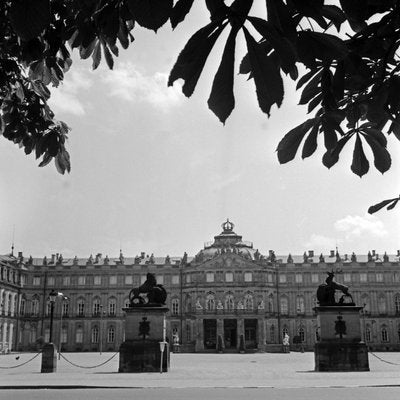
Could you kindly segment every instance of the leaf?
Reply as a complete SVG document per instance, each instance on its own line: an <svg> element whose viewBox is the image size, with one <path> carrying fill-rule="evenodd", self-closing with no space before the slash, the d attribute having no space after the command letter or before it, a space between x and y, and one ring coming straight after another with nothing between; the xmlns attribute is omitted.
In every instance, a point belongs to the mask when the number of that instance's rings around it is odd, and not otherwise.
<svg viewBox="0 0 400 400"><path fill-rule="evenodd" d="M307 112L309 113L315 109L315 107L316 107L321 103L323 95L321 94L323 93L320 93L312 99L308 104L308 108Z"/></svg>
<svg viewBox="0 0 400 400"><path fill-rule="evenodd" d="M327 24L322 15L322 8L325 0L292 0L295 6L300 13L302 15L313 18L323 29L327 29Z"/></svg>
<svg viewBox="0 0 400 400"><path fill-rule="evenodd" d="M387 210L392 210L396 206L400 199L396 199L394 202L387 207Z"/></svg>
<svg viewBox="0 0 400 400"><path fill-rule="evenodd" d="M313 118L307 120L301 124L289 131L282 139L279 143L277 149L279 163L283 164L293 160L299 147L301 142L306 134L315 124L318 120L317 118Z"/></svg>
<svg viewBox="0 0 400 400"><path fill-rule="evenodd" d="M283 83L279 67L258 45L245 27L243 27L252 71L256 88L258 103L262 111L269 115L271 107L274 103L280 108L284 94Z"/></svg>
<svg viewBox="0 0 400 400"><path fill-rule="evenodd" d="M179 55L175 64L170 73L168 82L168 86L172 86L176 79L183 79L185 82L182 88L182 92L188 97L192 95L209 54L219 36L225 27L226 23L220 26L218 26L216 22L212 22L207 25L196 32L189 40Z"/></svg>
<svg viewBox="0 0 400 400"><path fill-rule="evenodd" d="M93 59L92 67L94 71L99 65L101 60L101 43L102 42L98 41L95 47L94 51L92 55L92 61Z"/></svg>
<svg viewBox="0 0 400 400"><path fill-rule="evenodd" d="M227 14L228 9L229 8L225 5L224 0L206 0L206 5L210 13L210 17L211 21L215 21L223 19Z"/></svg>
<svg viewBox="0 0 400 400"><path fill-rule="evenodd" d="M261 35L270 43L277 53L280 59L282 64L282 68L285 73L289 73L295 66L297 58L297 55L294 47L290 41L279 33L275 27L271 23L260 18L254 17L248 17L247 19L251 22L254 27L258 32Z"/></svg>
<svg viewBox="0 0 400 400"><path fill-rule="evenodd" d="M324 5L322 8L322 12L321 12L323 16L331 21L335 26L338 32L340 30L341 24L345 22L346 18L343 12L338 6L332 5Z"/></svg>
<svg viewBox="0 0 400 400"><path fill-rule="evenodd" d="M232 28L227 40L219 67L214 79L210 96L208 100L208 106L217 116L222 123L224 123L231 113L234 108L235 102L233 90L234 78L234 70L235 48L236 38L238 30Z"/></svg>
<svg viewBox="0 0 400 400"><path fill-rule="evenodd" d="M387 208L388 210L393 209L399 200L399 198L396 198L392 199L388 199L369 207L368 212L370 214L372 214L380 210L390 203L395 203L393 204L392 204Z"/></svg>
<svg viewBox="0 0 400 400"><path fill-rule="evenodd" d="M36 37L41 34L41 32L49 26L51 20L50 7L50 0L15 0L11 2L10 13L10 20L15 31L23 40L27 41Z"/></svg>
<svg viewBox="0 0 400 400"><path fill-rule="evenodd" d="M184 20L186 16L189 12L193 4L193 0L178 0L178 1L175 5L172 11L170 18L172 28L175 29L178 24Z"/></svg>
<svg viewBox="0 0 400 400"><path fill-rule="evenodd" d="M106 43L103 43L103 50L106 62L108 66L111 70L113 69L114 61L111 53Z"/></svg>
<svg viewBox="0 0 400 400"><path fill-rule="evenodd" d="M167 22L170 17L173 7L173 0L126 0L129 9L135 21L137 21L140 26L156 31Z"/></svg>
<svg viewBox="0 0 400 400"><path fill-rule="evenodd" d="M297 83L296 88L296 90L300 89L303 85L311 79L314 75L318 74L319 77L322 72L322 69L312 69L312 70L302 76Z"/></svg>
<svg viewBox="0 0 400 400"><path fill-rule="evenodd" d="M304 143L302 153L302 159L309 157L316 151L317 147L317 138L319 129L319 125L317 124L315 125L314 125L310 133L307 137Z"/></svg>
<svg viewBox="0 0 400 400"><path fill-rule="evenodd" d="M327 167L329 169L338 162L340 153L341 152L348 141L353 135L355 131L349 131L346 135L339 140L334 148L330 149L327 150L322 159L322 161L323 165Z"/></svg>
<svg viewBox="0 0 400 400"><path fill-rule="evenodd" d="M371 149L373 153L374 157L374 164L377 170L381 172L382 174L389 170L391 166L391 157L384 145L380 142L370 135L363 134L364 137Z"/></svg>
<svg viewBox="0 0 400 400"><path fill-rule="evenodd" d="M251 66L248 52L243 58L240 64L239 70L239 74L247 74L251 73ZM258 43L258 47L259 46L268 54L272 51L272 47L267 41L263 40Z"/></svg>
<svg viewBox="0 0 400 400"><path fill-rule="evenodd" d="M321 92L321 87L319 87L320 81L320 74L317 74L314 78L310 80L310 81L304 88L302 92L299 104L306 104L318 94Z"/></svg>
<svg viewBox="0 0 400 400"><path fill-rule="evenodd" d="M359 134L357 134L353 154L353 161L351 165L351 168L352 172L361 177L366 174L369 170L369 163L366 157L364 152L362 143Z"/></svg>

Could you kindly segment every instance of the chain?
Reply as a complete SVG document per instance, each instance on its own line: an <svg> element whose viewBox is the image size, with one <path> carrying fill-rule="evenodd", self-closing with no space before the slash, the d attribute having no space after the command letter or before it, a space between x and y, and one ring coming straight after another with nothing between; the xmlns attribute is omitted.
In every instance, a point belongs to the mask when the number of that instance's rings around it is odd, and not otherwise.
<svg viewBox="0 0 400 400"><path fill-rule="evenodd" d="M0 369L11 369L20 367L28 363L34 359L40 354L41 354L41 351L39 352L34 356L30 359L25 362L22 363L14 366L10 366L6 367L0 366Z"/></svg>
<svg viewBox="0 0 400 400"><path fill-rule="evenodd" d="M107 360L97 365L91 366L84 366L76 364L69 360L62 354L60 354L61 357L70 364L76 367L81 368L90 369L99 367L103 365L104 365L110 361L118 354L119 354L119 351L118 351L111 357Z"/></svg>
<svg viewBox="0 0 400 400"><path fill-rule="evenodd" d="M379 360L388 364L395 365L400 365L400 363L396 363L385 360L373 353L373 352L370 351L368 352Z"/></svg>

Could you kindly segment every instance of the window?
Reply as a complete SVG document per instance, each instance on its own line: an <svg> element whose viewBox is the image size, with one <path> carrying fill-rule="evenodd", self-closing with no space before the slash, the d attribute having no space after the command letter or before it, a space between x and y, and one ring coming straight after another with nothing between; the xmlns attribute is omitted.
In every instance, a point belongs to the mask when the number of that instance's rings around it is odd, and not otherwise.
<svg viewBox="0 0 400 400"><path fill-rule="evenodd" d="M395 311L398 315L400 312L400 296L398 293L395 297L394 302L395 300Z"/></svg>
<svg viewBox="0 0 400 400"><path fill-rule="evenodd" d="M253 310L253 298L251 294L246 294L244 300L244 306L246 310Z"/></svg>
<svg viewBox="0 0 400 400"><path fill-rule="evenodd" d="M383 277L383 273L376 273L376 282L382 282L384 281Z"/></svg>
<svg viewBox="0 0 400 400"><path fill-rule="evenodd" d="M147 276L145 275L141 275L140 278L140 284L142 284L147 280Z"/></svg>
<svg viewBox="0 0 400 400"><path fill-rule="evenodd" d="M156 278L157 284L164 284L164 276L162 275L156 275Z"/></svg>
<svg viewBox="0 0 400 400"><path fill-rule="evenodd" d="M268 298L268 312L273 312L274 310L274 300L272 295L271 294Z"/></svg>
<svg viewBox="0 0 400 400"><path fill-rule="evenodd" d="M84 301L83 299L79 299L77 305L77 315L80 317L84 316L84 305L85 307Z"/></svg>
<svg viewBox="0 0 400 400"><path fill-rule="evenodd" d="M286 275L284 274L280 274L279 277L279 283L286 283Z"/></svg>
<svg viewBox="0 0 400 400"><path fill-rule="evenodd" d="M213 294L208 294L206 298L206 310L211 311L215 309L215 299Z"/></svg>
<svg viewBox="0 0 400 400"><path fill-rule="evenodd" d="M51 308L52 306L50 301L47 301L46 306L46 316L50 316L51 312Z"/></svg>
<svg viewBox="0 0 400 400"><path fill-rule="evenodd" d="M317 273L313 273L312 275L311 273L311 282L314 283L318 283L319 281L319 275Z"/></svg>
<svg viewBox="0 0 400 400"><path fill-rule="evenodd" d="M252 272L245 272L244 275L244 281L247 282L252 282Z"/></svg>
<svg viewBox="0 0 400 400"><path fill-rule="evenodd" d="M99 275L95 275L94 278L94 285L101 285L102 281L101 283L101 276Z"/></svg>
<svg viewBox="0 0 400 400"><path fill-rule="evenodd" d="M367 273L360 273L360 282L367 282Z"/></svg>
<svg viewBox="0 0 400 400"><path fill-rule="evenodd" d="M179 284L180 280L179 279L179 275L172 275L172 279L171 280L172 284Z"/></svg>
<svg viewBox="0 0 400 400"><path fill-rule="evenodd" d="M37 316L39 312L39 300L35 298L35 299L32 300L32 306L31 304L32 314L33 316Z"/></svg>
<svg viewBox="0 0 400 400"><path fill-rule="evenodd" d="M67 339L68 333L67 327L63 326L61 332L61 343L67 343Z"/></svg>
<svg viewBox="0 0 400 400"><path fill-rule="evenodd" d="M131 307L130 306L130 300L129 299L125 299L124 303L124 307L127 308Z"/></svg>
<svg viewBox="0 0 400 400"><path fill-rule="evenodd" d="M41 282L40 276L34 276L33 279L33 286L40 286L40 280Z"/></svg>
<svg viewBox="0 0 400 400"><path fill-rule="evenodd" d="M387 328L386 327L382 327L381 332L381 338L382 342L387 342L389 341Z"/></svg>
<svg viewBox="0 0 400 400"><path fill-rule="evenodd" d="M288 299L285 297L281 297L280 302L280 310L282 314L288 314Z"/></svg>
<svg viewBox="0 0 400 400"><path fill-rule="evenodd" d="M47 283L49 287L53 287L55 284L55 278L53 277L48 277L48 279Z"/></svg>
<svg viewBox="0 0 400 400"><path fill-rule="evenodd" d="M107 343L114 343L115 339L115 328L112 326L108 328L107 333Z"/></svg>
<svg viewBox="0 0 400 400"><path fill-rule="evenodd" d="M29 337L30 343L32 343L36 342L36 328L34 327L32 327L30 331L30 339Z"/></svg>
<svg viewBox="0 0 400 400"><path fill-rule="evenodd" d="M187 342L190 342L191 340L191 328L190 324L187 324L186 327L186 336Z"/></svg>
<svg viewBox="0 0 400 400"><path fill-rule="evenodd" d="M273 281L273 275L272 273L268 273L267 276L267 281L268 283L272 283Z"/></svg>
<svg viewBox="0 0 400 400"><path fill-rule="evenodd" d="M179 313L179 299L175 299L177 298L173 299L172 300L172 315L178 315Z"/></svg>
<svg viewBox="0 0 400 400"><path fill-rule="evenodd" d="M206 275L206 282L214 282L214 273L212 272L207 272Z"/></svg>
<svg viewBox="0 0 400 400"><path fill-rule="evenodd" d="M99 316L101 311L101 303L99 298L95 298L93 302L93 316Z"/></svg>
<svg viewBox="0 0 400 400"><path fill-rule="evenodd" d="M68 316L69 312L69 303L64 301L62 304L62 315L64 316Z"/></svg>
<svg viewBox="0 0 400 400"><path fill-rule="evenodd" d="M191 275L190 274L186 274L185 279L186 279L186 283L191 283Z"/></svg>
<svg viewBox="0 0 400 400"><path fill-rule="evenodd" d="M76 332L75 339L76 343L83 343L83 329L80 325L76 330Z"/></svg>
<svg viewBox="0 0 400 400"><path fill-rule="evenodd" d="M304 327L300 327L299 330L299 332L298 332L301 342L304 342L305 340L305 332Z"/></svg>
<svg viewBox="0 0 400 400"><path fill-rule="evenodd" d="M65 276L62 278L62 282L63 286L70 286L70 276Z"/></svg>
<svg viewBox="0 0 400 400"><path fill-rule="evenodd" d="M298 273L296 273L295 276L295 282L297 283L301 283L303 282L303 278L302 274Z"/></svg>
<svg viewBox="0 0 400 400"><path fill-rule="evenodd" d="M400 273L396 272L395 272L393 277L393 281L396 282L400 282Z"/></svg>
<svg viewBox="0 0 400 400"><path fill-rule="evenodd" d="M365 338L366 342L370 342L371 340L371 331L370 327L367 326L366 330L365 331Z"/></svg>
<svg viewBox="0 0 400 400"><path fill-rule="evenodd" d="M378 312L381 314L385 314L386 312L386 300L384 296L380 296L378 299Z"/></svg>
<svg viewBox="0 0 400 400"><path fill-rule="evenodd" d="M22 297L20 304L20 308L19 312L22 317L25 314L26 300L23 298Z"/></svg>
<svg viewBox="0 0 400 400"><path fill-rule="evenodd" d="M274 325L271 325L269 332L270 334L270 342L273 343L275 342L275 329Z"/></svg>
<svg viewBox="0 0 400 400"><path fill-rule="evenodd" d="M96 326L92 328L91 337L91 339L92 343L96 343L95 344L99 342L99 330L97 326Z"/></svg>
<svg viewBox="0 0 400 400"><path fill-rule="evenodd" d="M225 275L225 281L228 282L233 282L233 273L231 272L226 272Z"/></svg>
<svg viewBox="0 0 400 400"><path fill-rule="evenodd" d="M78 285L85 285L86 279L86 277L84 276L78 276Z"/></svg>
<svg viewBox="0 0 400 400"><path fill-rule="evenodd" d="M109 300L108 308L109 316L115 316L116 314L116 300L117 299L113 298Z"/></svg>
<svg viewBox="0 0 400 400"><path fill-rule="evenodd" d="M125 275L125 284L128 285L132 285L133 283L133 277L131 275L127 275L126 277Z"/></svg>
<svg viewBox="0 0 400 400"><path fill-rule="evenodd" d="M305 304L304 297L302 296L297 296L296 301L296 310L298 314L304 314L305 310Z"/></svg>
<svg viewBox="0 0 400 400"><path fill-rule="evenodd" d="M230 294L226 296L225 301L225 309L228 310L234 310L234 300L233 295L230 295Z"/></svg>
<svg viewBox="0 0 400 400"><path fill-rule="evenodd" d="M370 305L369 296L365 294L361 296L361 305L364 306L363 312L368 313L370 312Z"/></svg>
<svg viewBox="0 0 400 400"><path fill-rule="evenodd" d="M116 285L117 283L117 276L115 275L111 275L109 278L109 284L112 285Z"/></svg>
<svg viewBox="0 0 400 400"><path fill-rule="evenodd" d="M349 273L344 273L344 282L351 282L351 274Z"/></svg>
<svg viewBox="0 0 400 400"><path fill-rule="evenodd" d="M285 325L282 330L282 337L286 337L284 336L289 334L287 333L289 332L287 327Z"/></svg>
<svg viewBox="0 0 400 400"><path fill-rule="evenodd" d="M50 329L48 328L45 329L44 338L44 340L47 344L50 340Z"/></svg>

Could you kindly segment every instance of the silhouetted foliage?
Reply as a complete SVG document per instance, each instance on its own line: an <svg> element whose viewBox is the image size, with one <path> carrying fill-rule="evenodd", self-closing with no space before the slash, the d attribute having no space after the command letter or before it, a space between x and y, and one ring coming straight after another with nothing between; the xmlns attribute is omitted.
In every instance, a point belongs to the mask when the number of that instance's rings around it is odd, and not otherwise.
<svg viewBox="0 0 400 400"><path fill-rule="evenodd" d="M184 81L182 92L189 98L193 93L211 50L223 31L229 30L219 66L215 74L208 102L209 109L224 123L235 107L234 86L236 40L239 33L244 35L247 51L239 66L239 73L247 75L254 82L259 108L269 116L273 105L280 106L284 100L283 75L297 82L297 89L301 91L300 104L305 104L313 116L288 132L278 144L277 152L279 163L292 161L300 148L302 158L311 157L321 143L326 149L321 163L329 168L336 164L344 147L353 146L351 171L361 177L370 170L370 154L376 169L384 174L391 166L391 157L387 149L387 136L392 134L400 140L400 66L397 52L400 42L400 3L394 0L340 0L335 6L322 0L265 0L266 15L250 16L253 0L204 0L210 15L210 22L193 34L179 55L171 71L168 86L180 78ZM26 154L34 152L37 158L43 157L39 166L47 165L53 158L60 173L70 170L69 155L65 147L68 128L65 123L57 121L47 103L50 95L48 85L58 86L71 65L70 51L76 48L81 58L91 58L95 70L103 58L111 70L120 47L127 49L134 39L132 33L137 25L156 31L169 21L173 29L184 20L193 5L193 0L11 0L0 2L0 133L24 149ZM389 204L389 209L397 205L397 198L369 208L372 213ZM299 78L298 65L304 66L306 70ZM367 156L365 147L371 150Z"/></svg>

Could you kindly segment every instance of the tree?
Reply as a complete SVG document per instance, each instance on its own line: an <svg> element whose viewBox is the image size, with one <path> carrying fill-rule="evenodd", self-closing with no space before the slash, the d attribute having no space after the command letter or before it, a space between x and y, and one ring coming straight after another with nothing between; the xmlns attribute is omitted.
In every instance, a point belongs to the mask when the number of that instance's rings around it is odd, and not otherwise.
<svg viewBox="0 0 400 400"><path fill-rule="evenodd" d="M396 0L340 0L335 6L322 0L265 0L266 16L250 16L253 0L235 0L228 3L224 0L204 0L210 15L210 22L193 34L179 55L171 71L168 86L180 78L184 81L182 92L189 98L193 93L211 50L223 31L229 31L208 101L209 109L224 123L235 107L234 82L236 39L239 34L244 34L247 50L239 66L239 74L245 74L254 82L259 108L269 116L273 105L280 106L284 100L283 79L285 75L296 82L301 93L300 104L306 104L313 116L288 132L280 141L277 148L278 161L283 164L293 160L300 148L302 158L311 157L321 143L326 149L321 163L329 168L336 164L344 147L353 145L352 172L361 177L369 171L370 163L364 150L365 145L370 148L375 168L383 174L391 167L391 156L387 148L387 138L391 135L400 140L400 99L397 94L400 88L400 65L397 51L400 44L400 6ZM28 154L34 152L37 158L43 157L39 166L44 166L54 159L58 172L70 171L70 162L65 143L69 128L64 122L57 121L47 102L50 95L48 85L58 86L71 65L70 50L77 49L81 58L92 58L92 66L95 70L103 58L111 70L120 47L127 49L134 40L132 33L137 25L155 31L169 22L174 29L191 11L194 0L29 0L10 0L0 3L0 92L0 131L4 137L19 145ZM372 213L384 207L394 209L400 198L392 198L369 208ZM299 66L305 67L305 72L299 77Z"/></svg>

